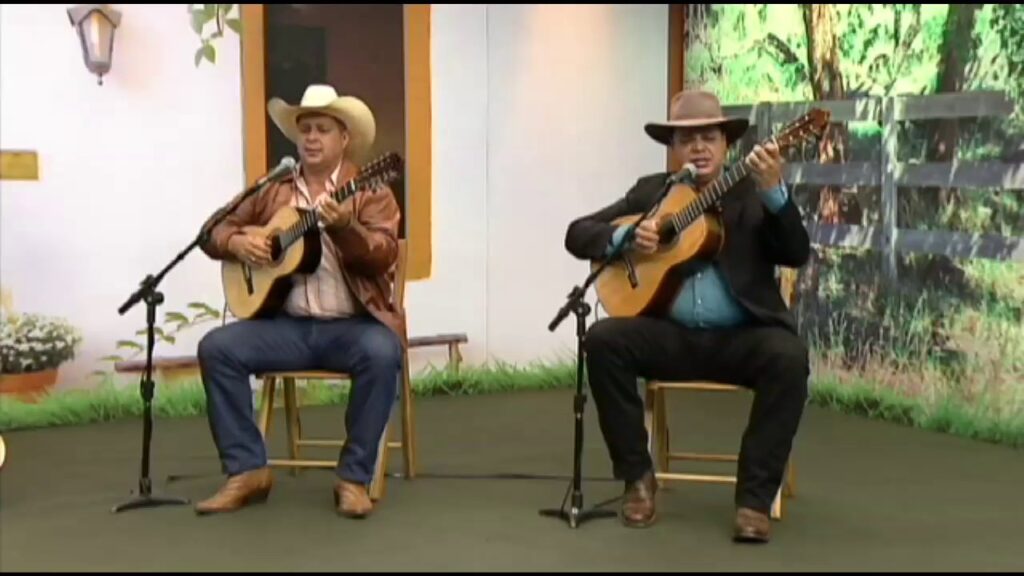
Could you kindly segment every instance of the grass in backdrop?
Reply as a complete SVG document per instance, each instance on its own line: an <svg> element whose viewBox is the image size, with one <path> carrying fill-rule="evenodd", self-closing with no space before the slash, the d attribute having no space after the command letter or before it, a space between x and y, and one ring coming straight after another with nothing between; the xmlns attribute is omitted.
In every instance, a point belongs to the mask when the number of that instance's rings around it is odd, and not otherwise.
<svg viewBox="0 0 1024 576"><path fill-rule="evenodd" d="M873 416L974 438L1018 446L1024 445L1024 265L986 261L955 261L930 257L902 257L899 286L891 290L883 286L877 275L877 257L872 251L831 249L823 254L818 294L801 293L798 316L801 320L801 331L812 350L815 371L828 394L817 399ZM878 414L875 408L891 411Z"/></svg>
<svg viewBox="0 0 1024 576"><path fill-rule="evenodd" d="M989 407L968 404L956 396L912 397L896 391L883 382L816 371L811 386L811 403L842 412L961 436L977 440L1024 448L1024 411L993 410ZM137 387L118 388L108 384L93 391L70 391L53 394L34 405L6 399L0 401L0 430L6 430L92 423L125 418L138 418L143 413ZM502 363L479 367L464 367L458 374L432 368L413 380L415 396L467 395L532 390L572 389L575 385L575 364L569 360L555 363L520 366ZM200 382L192 381L161 387L153 403L156 417L167 418L205 415L205 398ZM321 382L309 382L301 398L304 405L341 405L347 401L347 386Z"/></svg>
<svg viewBox="0 0 1024 576"><path fill-rule="evenodd" d="M993 410L990 405L971 405L952 396L939 396L930 400L901 394L885 384L856 377L847 377L832 374L814 379L811 390L811 401L815 405L840 412L954 435L975 440L1024 449L1024 411L1018 407L1013 410Z"/></svg>
<svg viewBox="0 0 1024 576"><path fill-rule="evenodd" d="M137 386L117 386L109 379L93 389L54 392L35 403L26 403L10 398L0 397L0 431L27 428L82 424L143 416L143 406ZM539 363L523 366L501 363L477 367L463 366L458 374L430 366L424 373L412 379L415 396L447 396L561 388L575 384L576 365L568 360L550 364ZM164 418L205 415L206 411L205 395L200 380L194 379L157 387L153 403L154 416ZM346 403L348 395L347 383L311 381L301 388L301 399L304 405L336 405Z"/></svg>

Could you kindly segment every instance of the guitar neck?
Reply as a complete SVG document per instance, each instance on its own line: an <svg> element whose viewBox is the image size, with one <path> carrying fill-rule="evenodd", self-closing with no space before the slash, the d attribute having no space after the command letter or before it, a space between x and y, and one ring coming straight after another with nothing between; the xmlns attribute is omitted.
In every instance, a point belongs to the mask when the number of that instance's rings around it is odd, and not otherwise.
<svg viewBox="0 0 1024 576"><path fill-rule="evenodd" d="M667 233L677 235L703 215L710 207L714 205L738 182L749 174L750 170L745 157L719 178L705 191L697 195L697 199L684 209L671 217L668 224L663 224L660 231L663 236ZM799 142L804 141L811 137L822 137L828 127L831 116L829 111L818 108L814 108L786 127L781 134L772 137L761 143L762 147L769 142L775 144L781 152Z"/></svg>
<svg viewBox="0 0 1024 576"><path fill-rule="evenodd" d="M287 247L305 235L309 230L318 225L318 214L315 210L303 211L299 221L284 231L281 235L282 246ZM357 189L356 184L356 180L350 180L343 186L331 194L332 199L340 203L344 201L356 193Z"/></svg>
<svg viewBox="0 0 1024 576"><path fill-rule="evenodd" d="M731 168L722 176L714 181L709 189L699 194L696 201L689 205L686 209L673 215L671 221L674 231L678 233L694 222L712 206L716 204L734 185L749 174L750 169L744 158Z"/></svg>

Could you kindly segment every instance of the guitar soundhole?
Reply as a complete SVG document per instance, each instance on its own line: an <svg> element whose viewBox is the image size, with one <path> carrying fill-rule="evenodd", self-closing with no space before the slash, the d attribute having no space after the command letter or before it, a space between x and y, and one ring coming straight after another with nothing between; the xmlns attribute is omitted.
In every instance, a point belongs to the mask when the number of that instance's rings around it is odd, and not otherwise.
<svg viewBox="0 0 1024 576"><path fill-rule="evenodd" d="M271 247L270 245L271 259L273 262L277 262L280 258L283 252L283 249L280 234L276 234L270 237Z"/></svg>
<svg viewBox="0 0 1024 576"><path fill-rule="evenodd" d="M676 234L674 230L671 226L663 226L659 231L659 243L662 247L670 245L674 242L676 238Z"/></svg>

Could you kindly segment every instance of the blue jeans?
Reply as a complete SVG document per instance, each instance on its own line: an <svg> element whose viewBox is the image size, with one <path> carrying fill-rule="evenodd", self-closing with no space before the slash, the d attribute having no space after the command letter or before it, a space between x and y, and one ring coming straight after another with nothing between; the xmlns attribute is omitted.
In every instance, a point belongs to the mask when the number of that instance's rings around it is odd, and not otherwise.
<svg viewBox="0 0 1024 576"><path fill-rule="evenodd" d="M318 370L345 372L353 376L345 418L347 441L340 453L336 473L341 479L365 485L370 483L376 463L378 445L396 399L397 385L403 359L400 340L396 334L373 317L364 316L337 320L285 317L239 321L214 329L205 335L198 346L198 358L207 399L207 410L210 427L225 473L234 475L267 466L266 446L255 421L249 375L275 371Z"/></svg>

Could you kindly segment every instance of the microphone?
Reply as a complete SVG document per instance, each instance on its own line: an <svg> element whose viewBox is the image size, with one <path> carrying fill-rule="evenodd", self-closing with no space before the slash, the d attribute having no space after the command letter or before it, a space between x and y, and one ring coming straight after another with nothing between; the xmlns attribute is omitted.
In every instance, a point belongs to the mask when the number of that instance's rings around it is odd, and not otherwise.
<svg viewBox="0 0 1024 576"><path fill-rule="evenodd" d="M254 183L253 188L260 188L268 183L273 181L289 173L295 168L296 162L291 156L285 156L276 167L269 172Z"/></svg>
<svg viewBox="0 0 1024 576"><path fill-rule="evenodd" d="M229 213L234 211L241 203L252 195L260 193L267 184L287 174L294 169L296 162L291 156L285 156L276 167L260 178L252 185L240 193L227 205L218 210L203 226L199 235L199 241L205 244L208 240L211 230Z"/></svg>
<svg viewBox="0 0 1024 576"><path fill-rule="evenodd" d="M667 182L674 185L685 181L690 183L694 183L698 171L696 167L693 163L687 163L680 171L669 176Z"/></svg>

